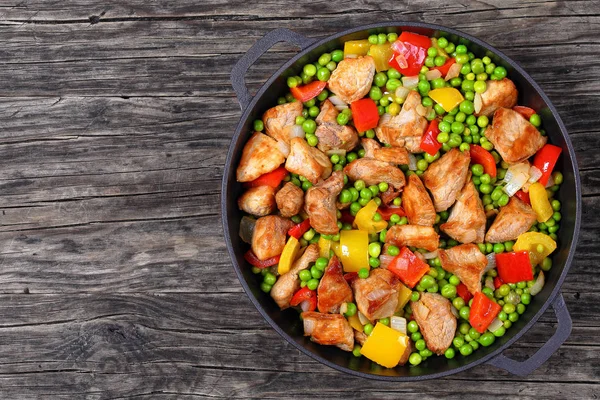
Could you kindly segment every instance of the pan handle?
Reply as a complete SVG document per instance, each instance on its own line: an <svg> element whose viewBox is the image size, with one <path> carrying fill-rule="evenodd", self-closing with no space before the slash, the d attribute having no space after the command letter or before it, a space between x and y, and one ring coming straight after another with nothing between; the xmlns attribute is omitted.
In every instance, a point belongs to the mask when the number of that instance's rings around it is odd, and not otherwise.
<svg viewBox="0 0 600 400"><path fill-rule="evenodd" d="M522 362L516 361L501 354L487 362L494 366L505 370L515 375L524 376L529 374L546 362L555 351L564 343L571 333L572 327L572 319L566 307L562 293L559 293L551 304L557 318L557 326L556 331L552 337L530 358Z"/></svg>
<svg viewBox="0 0 600 400"><path fill-rule="evenodd" d="M279 42L286 42L294 44L304 50L314 43L315 39L309 38L292 31L284 28L280 28L269 32L255 43L242 57L234 66L231 73L231 80L233 88L236 94L241 107L242 111L248 106L252 98L246 86L245 77L248 70L262 55L274 45Z"/></svg>

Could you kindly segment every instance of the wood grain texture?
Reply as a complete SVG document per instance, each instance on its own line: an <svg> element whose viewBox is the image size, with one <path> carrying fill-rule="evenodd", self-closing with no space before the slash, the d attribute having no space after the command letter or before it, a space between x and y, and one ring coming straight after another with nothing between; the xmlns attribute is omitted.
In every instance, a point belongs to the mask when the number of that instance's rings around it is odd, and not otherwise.
<svg viewBox="0 0 600 400"><path fill-rule="evenodd" d="M269 0L257 4L243 0L171 1L88 1L55 2L10 0L0 4L0 281L0 398L107 399L278 398L403 398L468 397L540 399L597 398L600 394L600 345L600 318L598 233L600 229L600 134L597 102L600 85L600 1L444 1L380 2L375 0L298 2ZM224 243L219 214L220 183L229 142L241 113L228 81L231 67L252 44L270 30L284 26L311 37L322 37L356 25L393 20L422 21L447 25L479 37L518 61L549 95L569 130L577 154L583 186L583 217L578 252L562 289L575 326L567 342L539 369L524 379L486 365L436 382L393 384L351 378L311 360L279 337L256 312L235 277ZM272 73L298 50L279 43L252 67L246 79L253 93ZM549 338L557 321L549 312L506 355L522 358L531 354Z"/></svg>

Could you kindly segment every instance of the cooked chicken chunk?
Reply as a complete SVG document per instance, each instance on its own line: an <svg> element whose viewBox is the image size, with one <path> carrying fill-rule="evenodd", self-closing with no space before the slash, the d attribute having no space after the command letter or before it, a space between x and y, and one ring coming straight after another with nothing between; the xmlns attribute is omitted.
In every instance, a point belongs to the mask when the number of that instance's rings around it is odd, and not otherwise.
<svg viewBox="0 0 600 400"><path fill-rule="evenodd" d="M349 151L356 147L358 143L358 135L354 128L350 126L343 126L336 123L323 123L316 129L315 134L318 139L318 149L324 152L334 149L340 149Z"/></svg>
<svg viewBox="0 0 600 400"><path fill-rule="evenodd" d="M270 215L259 218L256 222L251 246L253 251L259 260L264 260L281 254L286 243L286 236L287 232L293 225L293 221L277 216Z"/></svg>
<svg viewBox="0 0 600 400"><path fill-rule="evenodd" d="M331 173L332 169L332 165L328 157L322 152L316 148L309 146L307 142L301 138L293 138L291 141L290 152L284 167L289 171L305 177L312 183L315 184L321 179L326 179Z"/></svg>
<svg viewBox="0 0 600 400"><path fill-rule="evenodd" d="M317 290L318 308L319 312L326 313L339 313L342 303L353 302L353 294L351 289L344 277L341 264L337 257L333 256L330 260L328 265L321 279Z"/></svg>
<svg viewBox="0 0 600 400"><path fill-rule="evenodd" d="M427 348L438 355L442 355L450 346L454 337L457 325L456 319L452 313L451 308L451 304L449 300L436 293L422 293L418 302L411 302L413 315L427 344Z"/></svg>
<svg viewBox="0 0 600 400"><path fill-rule="evenodd" d="M349 104L355 101L362 99L370 90L375 72L375 64L373 58L368 56L351 59L347 58L339 62L336 69L333 72L328 82L329 89L343 101Z"/></svg>
<svg viewBox="0 0 600 400"><path fill-rule="evenodd" d="M485 237L486 242L497 243L512 240L516 240L519 235L529 230L537 220L535 213L530 206L517 198L513 196L507 205L501 208L499 213L490 227Z"/></svg>
<svg viewBox="0 0 600 400"><path fill-rule="evenodd" d="M436 218L436 212L431 199L417 174L411 174L408 178L408 183L403 192L402 197L402 204L408 220L409 224L425 226L433 226Z"/></svg>
<svg viewBox="0 0 600 400"><path fill-rule="evenodd" d="M445 154L438 160L431 164L422 176L424 184L431 193L433 197L434 205L437 212L445 211L454 203L459 193L465 184L469 170L470 156L468 151L462 152L454 148Z"/></svg>
<svg viewBox="0 0 600 400"><path fill-rule="evenodd" d="M408 95L399 114L392 117L385 117L380 118L379 124L375 131L377 136L381 142L391 144L392 146L403 147L413 153L419 153L423 151L420 147L421 138L428 124L426 118L417 113L416 108L421 105L421 96L415 91L411 91Z"/></svg>
<svg viewBox="0 0 600 400"><path fill-rule="evenodd" d="M452 238L462 243L482 243L484 240L486 224L487 220L484 208L475 186L468 176L467 181L460 192L454 205L450 212L447 222L440 225L440 229Z"/></svg>
<svg viewBox="0 0 600 400"><path fill-rule="evenodd" d="M303 320L305 336L311 336L311 341L315 342L322 345L334 345L345 351L352 351L354 346L354 337L353 330L345 317L340 314L327 314L315 312L303 312L301 316Z"/></svg>
<svg viewBox="0 0 600 400"><path fill-rule="evenodd" d="M266 185L264 186L252 187L242 194L238 200L238 207L242 210L257 217L261 217L272 213L275 207L275 188Z"/></svg>
<svg viewBox="0 0 600 400"><path fill-rule="evenodd" d="M395 198L399 197L401 190L402 189L395 189L394 187L390 186L389 186L387 190L381 194L382 203L387 205L391 203Z"/></svg>
<svg viewBox="0 0 600 400"><path fill-rule="evenodd" d="M352 283L357 307L360 312L371 321L392 316L398 304L398 294L401 288L401 283L397 277L391 272L386 269L378 268L371 271L369 277L365 279L355 279Z"/></svg>
<svg viewBox="0 0 600 400"><path fill-rule="evenodd" d="M458 277L462 283L466 286L470 293L474 294L481 291L481 279L485 268L488 262L486 257L482 254L477 245L473 244L465 244L453 247L447 250L439 249L438 251L441 264L443 269L452 273Z"/></svg>
<svg viewBox="0 0 600 400"><path fill-rule="evenodd" d="M293 264L290 270L286 273L280 276L272 287L270 294L276 303L282 310L290 306L290 301L296 291L300 289L300 279L298 275L301 271L308 268L310 263L315 262L319 256L319 248L317 244L310 244L304 251L304 252Z"/></svg>
<svg viewBox="0 0 600 400"><path fill-rule="evenodd" d="M398 165L404 164L405 165L409 164L408 152L405 148L399 147L382 147L376 140L367 138L361 139L361 144L365 151L365 155L364 158L372 158L383 162L387 162L391 164Z"/></svg>
<svg viewBox="0 0 600 400"><path fill-rule="evenodd" d="M318 125L325 123L337 123L337 117L339 113L338 111L330 100L327 99L322 103L319 115L317 116L315 120Z"/></svg>
<svg viewBox="0 0 600 400"><path fill-rule="evenodd" d="M344 167L344 172L348 177L354 181L359 180L363 180L367 186L379 184L381 182L385 182L396 189L400 189L404 187L405 183L405 177L403 172L398 168L388 163L373 159L363 158L359 158Z"/></svg>
<svg viewBox="0 0 600 400"><path fill-rule="evenodd" d="M332 235L338 233L336 200L344 185L343 173L340 171L336 171L327 179L308 189L305 196L305 209L310 219L310 224L318 233Z"/></svg>
<svg viewBox="0 0 600 400"><path fill-rule="evenodd" d="M413 246L419 248L425 249L429 251L433 251L437 249L439 245L439 236L433 228L428 226L410 225L394 225L387 232L385 240L386 243L391 243L397 246Z"/></svg>
<svg viewBox="0 0 600 400"><path fill-rule="evenodd" d="M359 345L363 346L368 337L364 332L359 332L361 331L354 330L354 339Z"/></svg>
<svg viewBox="0 0 600 400"><path fill-rule="evenodd" d="M244 146L241 159L237 168L236 177L238 182L248 182L253 180L266 173L273 171L285 161L285 156L279 149L275 140L259 132L255 132Z"/></svg>
<svg viewBox="0 0 600 400"><path fill-rule="evenodd" d="M535 154L546 143L547 138L541 135L539 131L519 113L511 109L503 108L499 108L494 114L492 126L487 128L485 134L486 136L507 163L512 164L523 161Z"/></svg>
<svg viewBox="0 0 600 400"><path fill-rule="evenodd" d="M287 182L277 193L275 196L275 200L278 208L282 216L287 218L296 215L301 211L304 204L304 193L302 189L290 182Z"/></svg>
<svg viewBox="0 0 600 400"><path fill-rule="evenodd" d="M296 117L301 116L303 108L303 104L296 100L295 102L279 105L266 111L263 116L263 121L266 134L277 140L289 144L291 138L290 133L292 129L294 129Z"/></svg>
<svg viewBox="0 0 600 400"><path fill-rule="evenodd" d="M483 115L492 116L496 110L502 107L507 108L513 108L517 103L518 92L516 87L510 79L505 78L499 81L491 80L487 80L487 90L481 95L482 101L482 107L479 113L475 113L476 116Z"/></svg>

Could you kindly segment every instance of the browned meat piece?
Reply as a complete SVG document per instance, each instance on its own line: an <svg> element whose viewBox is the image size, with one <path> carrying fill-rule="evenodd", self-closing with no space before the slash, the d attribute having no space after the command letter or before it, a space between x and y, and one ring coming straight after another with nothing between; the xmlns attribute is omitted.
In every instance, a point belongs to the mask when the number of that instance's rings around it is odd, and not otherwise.
<svg viewBox="0 0 600 400"><path fill-rule="evenodd" d="M470 156L468 151L462 152L454 148L442 156L441 158L430 165L423 175L423 182L432 195L436 212L446 211L455 202L456 198L466 182L469 169Z"/></svg>
<svg viewBox="0 0 600 400"><path fill-rule="evenodd" d="M479 113L475 113L476 116L482 115L491 116L497 109L502 107L507 108L513 108L517 103L518 92L513 82L509 78L505 78L499 81L489 80L487 82L487 90L481 95L482 101L482 107Z"/></svg>
<svg viewBox="0 0 600 400"><path fill-rule="evenodd" d="M330 100L327 99L322 103L319 115L317 116L315 120L318 125L325 123L337 123L337 117L339 113L338 111Z"/></svg>
<svg viewBox="0 0 600 400"><path fill-rule="evenodd" d="M375 71L375 64L373 58L368 56L353 59L347 58L339 62L336 69L333 72L328 82L329 89L343 101L348 104L361 99L368 93L371 87Z"/></svg>
<svg viewBox="0 0 600 400"><path fill-rule="evenodd" d="M304 336L311 336L311 341L315 342L322 345L334 345L345 351L352 351L354 346L354 337L353 330L345 317L340 314L327 314L315 312L303 312L301 315L304 325Z"/></svg>
<svg viewBox="0 0 600 400"><path fill-rule="evenodd" d="M408 178L408 183L403 192L402 197L402 204L410 225L433 226L436 218L436 212L431 199L417 174L411 174Z"/></svg>
<svg viewBox="0 0 600 400"><path fill-rule="evenodd" d="M310 219L310 224L318 233L332 235L338 233L336 200L344 185L344 179L341 171L336 171L327 179L308 189L305 196L305 209Z"/></svg>
<svg viewBox="0 0 600 400"><path fill-rule="evenodd" d="M376 140L367 138L361 139L361 144L365 151L365 158L370 158L396 165L404 164L405 165L409 164L408 152L405 148L399 147L382 147Z"/></svg>
<svg viewBox="0 0 600 400"><path fill-rule="evenodd" d="M369 277L365 279L355 279L352 283L352 287L354 291L357 307L360 312L371 321L392 316L398 304L398 294L402 285L396 275L386 269L378 268L371 271Z"/></svg>
<svg viewBox="0 0 600 400"><path fill-rule="evenodd" d="M297 100L296 102L288 103L271 108L264 113L263 120L266 134L279 141L282 141L288 144L290 143L290 131L294 129L296 117L301 116L303 108L303 104Z"/></svg>
<svg viewBox="0 0 600 400"><path fill-rule="evenodd" d="M437 249L439 245L439 236L433 228L428 226L410 225L394 225L387 232L385 240L386 243L391 243L397 246L413 246L419 248L425 249L429 251L433 251Z"/></svg>
<svg viewBox="0 0 600 400"><path fill-rule="evenodd" d="M330 176L332 169L332 165L328 157L322 152L316 148L309 146L307 142L301 138L293 138L291 141L290 152L284 167L289 171L305 177L312 183L315 184L321 179L325 179Z"/></svg>
<svg viewBox="0 0 600 400"><path fill-rule="evenodd" d="M285 156L279 149L275 140L259 132L255 132L244 146L241 159L237 168L236 177L238 182L248 182L253 180L266 173L273 171L285 161Z"/></svg>
<svg viewBox="0 0 600 400"><path fill-rule="evenodd" d="M541 135L537 129L519 113L511 109L503 108L499 108L494 114L492 126L487 128L485 132L486 136L502 157L503 160L510 164L518 163L525 160L535 154L546 143L547 138Z"/></svg>
<svg viewBox="0 0 600 400"><path fill-rule="evenodd" d="M373 159L363 158L359 158L344 167L344 172L348 177L354 181L359 180L363 180L367 186L376 185L381 182L385 182L396 189L400 189L404 187L405 183L405 178L404 174L399 168L395 167L388 163Z"/></svg>
<svg viewBox="0 0 600 400"><path fill-rule="evenodd" d="M342 303L353 302L353 295L350 287L344 278L341 264L337 257L333 256L330 260L328 265L321 279L317 290L318 308L319 312L328 313L338 313Z"/></svg>
<svg viewBox="0 0 600 400"><path fill-rule="evenodd" d="M277 206L282 216L287 218L296 215L301 211L304 204L304 193L302 189L290 182L287 182L277 193L275 196Z"/></svg>
<svg viewBox="0 0 600 400"><path fill-rule="evenodd" d="M323 123L316 129L315 134L318 139L318 146L319 150L326 152L333 149L341 149L349 151L358 145L358 135L352 126L343 126L336 123Z"/></svg>
<svg viewBox="0 0 600 400"><path fill-rule="evenodd" d="M503 242L511 240L516 240L519 235L529 230L537 220L535 213L530 206L513 196L507 205L501 208L499 213L490 227L485 237L486 242L495 243Z"/></svg>
<svg viewBox="0 0 600 400"><path fill-rule="evenodd" d="M275 207L275 189L269 186L260 186L256 187L250 188L243 193L238 200L238 207L242 210L257 217L261 217L272 213Z"/></svg>
<svg viewBox="0 0 600 400"><path fill-rule="evenodd" d="M454 337L457 325L456 319L452 313L451 308L451 304L449 300L436 293L422 293L418 302L411 302L413 315L427 344L427 348L438 355L442 355L450 346Z"/></svg>
<svg viewBox="0 0 600 400"><path fill-rule="evenodd" d="M462 243L482 243L484 240L486 224L487 220L484 208L475 186L468 176L467 181L459 194L446 223L440 225L440 229L452 238Z"/></svg>
<svg viewBox="0 0 600 400"><path fill-rule="evenodd" d="M278 216L270 215L257 219L255 226L251 247L258 259L264 260L281 254L286 243L286 235L288 230L294 225L292 221Z"/></svg>
<svg viewBox="0 0 600 400"><path fill-rule="evenodd" d="M486 257L482 254L477 245L473 244L465 244L453 247L447 250L439 249L438 251L441 264L443 269L452 273L458 277L462 283L466 286L470 293L474 294L481 291L481 279L484 270L488 262Z"/></svg>
<svg viewBox="0 0 600 400"><path fill-rule="evenodd" d="M389 186L387 190L385 192L381 193L381 198L383 203L387 205L391 203L395 198L399 197L401 190L402 189L396 189L391 186Z"/></svg>
<svg viewBox="0 0 600 400"><path fill-rule="evenodd" d="M359 345L363 346L368 337L364 332L359 332L361 331L354 330L354 335L355 343L356 341Z"/></svg>
<svg viewBox="0 0 600 400"><path fill-rule="evenodd" d="M282 309L288 308L290 305L290 301L296 291L300 289L300 279L298 275L301 271L308 268L310 263L315 262L319 256L319 248L317 244L310 244L304 251L304 252L293 264L290 270L286 273L280 276L272 287L270 294L278 306Z"/></svg>
<svg viewBox="0 0 600 400"><path fill-rule="evenodd" d="M391 144L392 146L403 147L413 153L419 153L423 151L420 147L421 138L428 124L427 119L417 113L416 108L421 105L421 96L415 91L411 91L404 102L401 112L397 115L392 117L384 117L380 118L379 124L375 131L377 136L381 142Z"/></svg>

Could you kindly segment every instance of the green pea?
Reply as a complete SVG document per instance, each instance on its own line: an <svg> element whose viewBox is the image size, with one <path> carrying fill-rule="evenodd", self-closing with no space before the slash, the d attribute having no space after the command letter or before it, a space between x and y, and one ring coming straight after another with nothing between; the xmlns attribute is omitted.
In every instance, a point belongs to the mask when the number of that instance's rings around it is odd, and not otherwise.
<svg viewBox="0 0 600 400"><path fill-rule="evenodd" d="M489 121L488 117L484 115L480 115L477 120L477 124L480 128L484 128L488 126Z"/></svg>
<svg viewBox="0 0 600 400"><path fill-rule="evenodd" d="M262 284L261 282L260 288L263 292L268 293L271 291L272 287L273 286L267 283L263 282Z"/></svg>
<svg viewBox="0 0 600 400"><path fill-rule="evenodd" d="M490 332L485 332L479 337L478 341L483 347L487 347L491 345L495 342L495 336Z"/></svg>
<svg viewBox="0 0 600 400"><path fill-rule="evenodd" d="M541 124L541 117L537 114L533 114L532 116L531 114L530 120L529 118L530 123L536 127L539 127Z"/></svg>
<svg viewBox="0 0 600 400"><path fill-rule="evenodd" d="M416 321L413 320L413 321L408 322L407 327L408 332L413 333L417 332L419 331L419 327Z"/></svg>
<svg viewBox="0 0 600 400"><path fill-rule="evenodd" d="M455 297L452 301L453 306L458 310L459 310L466 305L465 304L464 300L460 297Z"/></svg>
<svg viewBox="0 0 600 400"><path fill-rule="evenodd" d="M394 68L390 68L387 72L387 77L390 79L399 79L401 76L400 72L398 71Z"/></svg>
<svg viewBox="0 0 600 400"><path fill-rule="evenodd" d="M392 256L396 256L399 255L400 250L397 246L393 245L390 245L387 250L388 254ZM392 215L393 218L393 215L397 215L395 214Z"/></svg>
<svg viewBox="0 0 600 400"><path fill-rule="evenodd" d="M496 330L497 331L492 332L495 337L500 337L504 335L506 331L506 329L505 327L501 327Z"/></svg>
<svg viewBox="0 0 600 400"><path fill-rule="evenodd" d="M367 323L367 324L363 326L363 332L368 336L370 336L372 332L374 327L371 323Z"/></svg>
<svg viewBox="0 0 600 400"><path fill-rule="evenodd" d="M392 43L398 39L398 34L393 32L392 33L388 33L387 38L388 42L391 43Z"/></svg>
<svg viewBox="0 0 600 400"><path fill-rule="evenodd" d="M451 53L453 53L455 49L455 47L454 43L450 42L449 42L447 46L445 47L445 51L450 54Z"/></svg>
<svg viewBox="0 0 600 400"><path fill-rule="evenodd" d="M470 319L469 318L470 312L470 307L466 306L463 306L459 311L459 313L460 317L466 320Z"/></svg>
<svg viewBox="0 0 600 400"><path fill-rule="evenodd" d="M325 68L319 68L317 71L317 79L320 81L324 82L329 80L331 73L331 72L329 69Z"/></svg>
<svg viewBox="0 0 600 400"><path fill-rule="evenodd" d="M473 114L474 110L474 106L473 102L467 100L463 100L459 105L460 111L466 114Z"/></svg>
<svg viewBox="0 0 600 400"><path fill-rule="evenodd" d="M463 123L456 121L451 124L451 131L456 134L461 134L464 130L465 128Z"/></svg>
<svg viewBox="0 0 600 400"><path fill-rule="evenodd" d="M354 349L352 351L353 356L359 358L357 357L361 357L361 346L357 344L354 347Z"/></svg>
<svg viewBox="0 0 600 400"><path fill-rule="evenodd" d="M442 286L441 292L442 296L446 298L450 299L455 297L457 293L456 288L456 286L449 284Z"/></svg>
<svg viewBox="0 0 600 400"><path fill-rule="evenodd" d="M308 119L303 122L302 127L305 133L309 134L313 134L316 130L316 124L314 120Z"/></svg>
<svg viewBox="0 0 600 400"><path fill-rule="evenodd" d="M331 61L331 55L328 53L324 53L319 57L318 62L319 65L324 66L329 62Z"/></svg>
<svg viewBox="0 0 600 400"><path fill-rule="evenodd" d="M358 274L359 278L364 279L368 278L369 276L369 269L367 268L361 268L358 272Z"/></svg>
<svg viewBox="0 0 600 400"><path fill-rule="evenodd" d="M505 250L504 244L502 243L495 243L493 246L493 252L497 254L503 253Z"/></svg>
<svg viewBox="0 0 600 400"><path fill-rule="evenodd" d="M368 37L368 41L369 43L374 45L378 44L378 35L374 34Z"/></svg>
<svg viewBox="0 0 600 400"><path fill-rule="evenodd" d="M428 81L424 80L419 82L417 87L420 93L425 94L430 91L430 84ZM387 86L386 87L387 89Z"/></svg>
<svg viewBox="0 0 600 400"><path fill-rule="evenodd" d="M434 285L436 285L435 279L429 275L425 275L421 278L420 283L420 284L424 289L428 289L434 287Z"/></svg>
<svg viewBox="0 0 600 400"><path fill-rule="evenodd" d="M409 360L408 360L411 365L415 366L419 365L422 361L422 358L420 354L416 352L414 352L409 356Z"/></svg>
<svg viewBox="0 0 600 400"><path fill-rule="evenodd" d="M304 191L306 191L310 188L312 187L312 183L308 181L306 181L302 183L302 186L301 186Z"/></svg>
<svg viewBox="0 0 600 400"><path fill-rule="evenodd" d="M377 43L381 45L386 43L387 41L387 35L385 33L381 33L377 35Z"/></svg>
<svg viewBox="0 0 600 400"><path fill-rule="evenodd" d="M426 344L425 340L421 339L415 343L415 348L420 351L425 349L426 348Z"/></svg>
<svg viewBox="0 0 600 400"><path fill-rule="evenodd" d="M343 51L338 49L339 50L334 50L331 54L331 56L332 60L336 62L336 63L342 61L344 57L344 55Z"/></svg>
<svg viewBox="0 0 600 400"><path fill-rule="evenodd" d="M488 194L492 192L493 187L489 184L482 183L479 187L479 191L484 194Z"/></svg>
<svg viewBox="0 0 600 400"><path fill-rule="evenodd" d="M459 350L460 352L463 356L468 356L473 353L473 348L468 344L463 344L465 345L461 346Z"/></svg>
<svg viewBox="0 0 600 400"><path fill-rule="evenodd" d="M508 195L505 192L500 198L498 201L498 205L501 206L506 206L510 200Z"/></svg>
<svg viewBox="0 0 600 400"><path fill-rule="evenodd" d="M501 66L499 66L494 69L493 74L500 79L501 79L507 76L507 72L505 68Z"/></svg>
<svg viewBox="0 0 600 400"><path fill-rule="evenodd" d="M479 339L481 335L475 328L471 327L469 330L468 334L471 338L475 340Z"/></svg>

